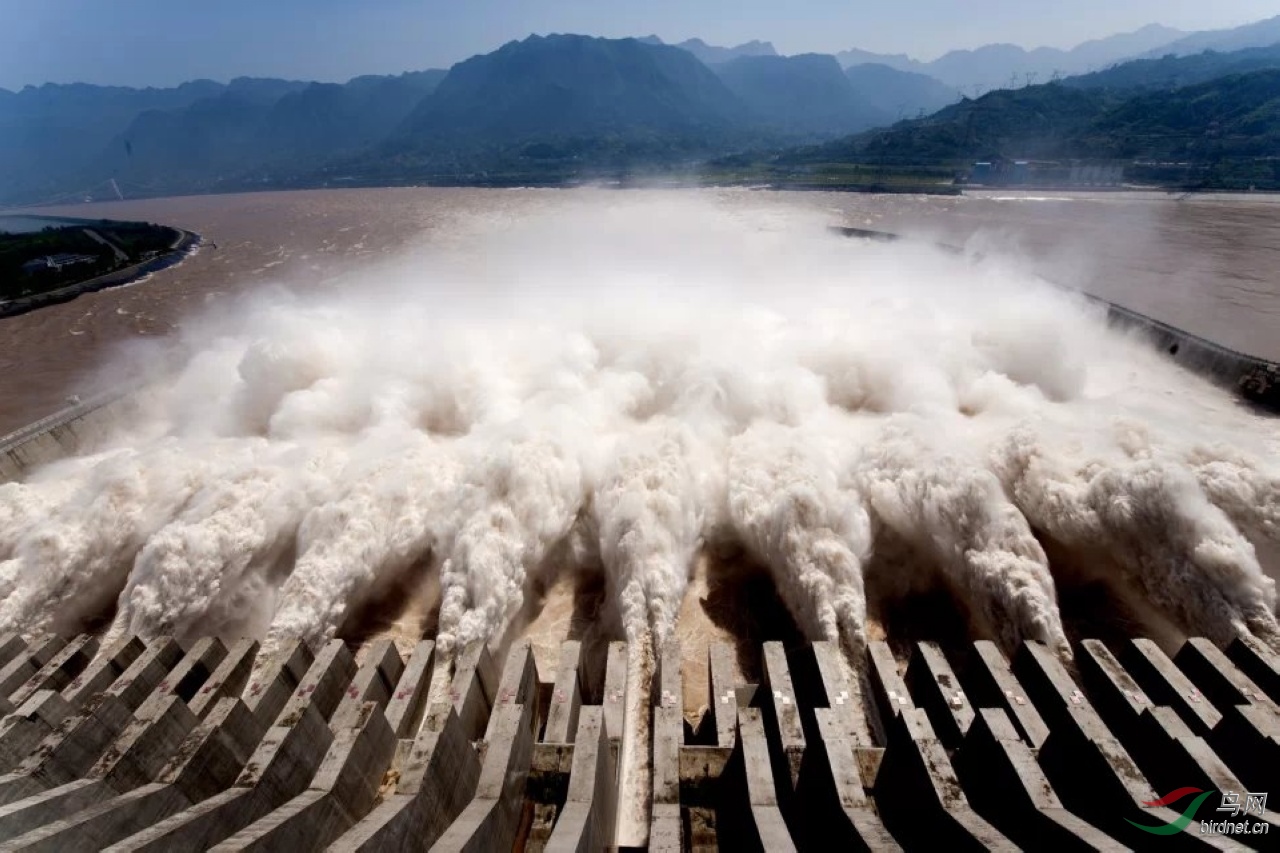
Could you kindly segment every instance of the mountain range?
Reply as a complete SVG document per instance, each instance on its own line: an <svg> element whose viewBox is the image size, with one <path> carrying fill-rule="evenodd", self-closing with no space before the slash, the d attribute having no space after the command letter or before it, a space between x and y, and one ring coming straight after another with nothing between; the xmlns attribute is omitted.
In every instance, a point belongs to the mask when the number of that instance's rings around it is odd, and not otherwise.
<svg viewBox="0 0 1280 853"><path fill-rule="evenodd" d="M1188 34L1163 46L1158 45L1146 52L1145 57L1156 57L1170 54L1183 56L1208 50L1227 52L1248 48L1269 46L1280 42L1280 15L1271 18L1229 29L1206 31Z"/></svg>
<svg viewBox="0 0 1280 853"><path fill-rule="evenodd" d="M384 183L423 181L561 180L578 175L682 168L737 152L797 150L852 157L949 160L988 150L1025 156L1049 150L1130 151L1143 118L1118 112L1128 100L1166 116L1150 132L1165 133L1182 121L1167 110L1188 112L1183 134L1206 114L1202 103L1163 94L1243 74L1258 83L1201 92L1225 122L1270 140L1267 115L1251 124L1233 108L1272 109L1273 102L1261 97L1274 78L1252 76L1280 66L1280 45L1226 49L1280 36L1280 17L1232 30L1187 35L1156 25L1060 51L999 45L950 53L930 63L853 51L840 55L780 56L768 41L721 48L694 39L670 46L657 37L609 39L577 35L531 36L441 70L359 77L341 84L249 78L222 83L199 79L171 89L134 89L71 84L0 90L0 202L23 203L97 195L111 181L129 195L216 191L266 186L312 186L333 181ZM941 79L958 81L1007 72L1015 85L971 99ZM1046 64L1092 69L1049 86L1028 85ZM1111 56L1155 51L1152 57L1115 64ZM1092 128L1106 114L1115 121ZM1202 52L1203 43L1227 47Z"/></svg>
<svg viewBox="0 0 1280 853"><path fill-rule="evenodd" d="M172 89L131 90L83 85L28 87L17 93L0 93L0 200L16 202L75 197L111 178L130 195L194 192L311 181L322 175L428 176L480 174L492 171L687 162L734 147L792 144L859 131L892 121L904 102L912 110L932 107L954 95L925 79L888 69L850 77L831 56L780 57L765 43L713 49L699 41L669 46L656 39L607 39L576 35L532 36L442 70L356 78L344 84L241 78L224 84L201 80ZM728 61L706 64L697 52Z"/></svg>
<svg viewBox="0 0 1280 853"><path fill-rule="evenodd" d="M1001 88L1010 88L1036 81L1047 82L1052 78L1098 71L1117 63L1138 58L1158 58L1169 54L1183 56L1209 50L1224 52L1256 47L1266 47L1280 42L1280 16L1233 28L1190 33L1153 23L1134 31L1084 42L1068 50L1040 47L1029 50L1012 44L990 44L974 49L953 50L932 61L920 61L903 54L881 54L855 48L837 53L836 57L845 68L865 63L878 63L900 70L928 75L949 86L971 94Z"/></svg>
<svg viewBox="0 0 1280 853"><path fill-rule="evenodd" d="M1208 50L1198 53L1181 56L1170 53L1157 59L1140 59L1117 65L1107 69L1064 79L1064 85L1079 88L1101 88L1134 93L1146 90L1165 90L1189 86L1225 76L1269 69L1280 68L1280 43L1269 47L1249 48L1226 52Z"/></svg>
<svg viewBox="0 0 1280 853"><path fill-rule="evenodd" d="M1108 87L1069 86L1057 82L994 92L950 106L924 119L901 122L890 128L874 130L829 143L787 152L779 160L790 163L862 162L888 165L930 163L968 164L976 160L1048 159L1151 160L1189 160L1212 162L1234 159L1259 159L1280 178L1280 66L1238 74L1230 74L1187 86L1126 91Z"/></svg>
<svg viewBox="0 0 1280 853"><path fill-rule="evenodd" d="M709 45L697 37L678 43L676 46L693 54L705 64L712 65L728 62L743 57L778 56L777 52L771 42L753 41L732 47L721 47Z"/></svg>
<svg viewBox="0 0 1280 853"><path fill-rule="evenodd" d="M758 124L777 133L824 134L849 133L888 123L894 115L874 103L874 94L857 88L831 55L805 54L796 56L745 55L714 67L716 73L734 95L752 111Z"/></svg>
<svg viewBox="0 0 1280 853"><path fill-rule="evenodd" d="M1012 44L990 44L974 49L953 50L932 61L922 62L901 54L879 54L858 49L840 52L835 56L846 67L867 63L880 63L899 70L928 75L953 88L990 90L1024 83L1028 75L1036 75L1044 82L1054 75L1076 74L1098 69L1119 61L1137 56L1169 44L1187 35L1182 31L1152 23L1136 31L1088 41L1068 50L1040 47L1029 50Z"/></svg>

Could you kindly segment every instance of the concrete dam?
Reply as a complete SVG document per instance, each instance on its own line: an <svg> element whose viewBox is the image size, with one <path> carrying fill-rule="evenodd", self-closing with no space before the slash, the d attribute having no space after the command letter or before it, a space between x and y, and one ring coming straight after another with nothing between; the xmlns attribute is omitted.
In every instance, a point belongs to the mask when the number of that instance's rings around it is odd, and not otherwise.
<svg viewBox="0 0 1280 853"><path fill-rule="evenodd" d="M332 467L334 482L374 485L335 493L286 475L337 455L321 440L310 456L289 445L272 456L266 419L283 410L304 445L310 425L348 414L307 393L280 405L295 380L308 392L330 354L365 350L328 334L333 313L307 324L287 305L286 345L219 349L187 385L176 411L194 422L244 416L232 443L164 441L152 457L110 435L150 410L150 392L131 388L88 398L0 440L1 512L13 534L0 547L0 850L601 850L1274 849L1275 811L1264 801L1280 763L1280 670L1273 594L1244 535L1274 517L1261 497L1269 470L1223 454L1167 465L1182 450L1128 430L1112 476L1084 482L1016 477L1050 457L1069 468L1073 440L1070 378L1036 332L1009 342L988 333L981 353L946 376L979 376L975 391L957 400L943 443L953 450L993 397L1031 387L1062 430L1010 449L1010 486L921 442L877 445L880 423L909 405L891 396L897 367L838 348L813 356L821 324L792 328L802 359L763 359L724 395L748 412L773 412L770 388L792 388L799 364L832 382L852 377L841 400L822 399L840 419L862 418L874 468L862 492L882 500L864 530L840 510L848 494L803 452L828 421L765 433L704 466L739 464L731 529L773 558L723 571L716 588L705 565L640 603L615 589L654 565L680 570L681 534L693 543L701 482L676 464L713 455L682 434L622 432L618 444L656 448L589 480L560 449L537 443L562 420L513 418L533 430L477 442L475 467L431 456L430 440L384 446L382 432L350 452L365 468ZM1155 352L1123 340L1163 367L1170 359L1263 407L1276 407L1276 368L1111 305L1107 319L1149 341ZM559 563L573 606L547 615L538 634L484 595L510 586L535 599L540 563ZM457 437L472 426L451 387L485 380L466 361L409 420L418 432ZM562 376L581 357L541 358L569 335L556 328L511 351L521 370L551 366L532 398L577 387ZM605 504L614 564L568 556L578 521ZM616 348L671 386L683 375L661 361L682 338L621 338ZM292 612L274 596L306 564L345 571L381 547L366 576L317 573L322 591L295 584ZM246 365L260 392L206 409L208 382ZM862 534L889 563L822 558ZM455 508L458 547L414 534ZM654 560L627 535L647 522L674 555ZM595 627L615 600L632 609L642 629ZM349 400L380 374L359 361L334 399ZM304 510L331 523L310 552L301 545ZM698 375L685 393L642 402L656 412L668 401L713 399ZM1025 354L1041 356L1042 373L1013 380ZM216 621L257 607L268 612L261 623ZM635 500L656 481L679 500ZM758 337L752 325L727 347L735 357ZM404 495L425 494L418 515L399 514ZM499 391L516 374L486 360ZM416 350L424 340L412 321L398 334ZM237 463L201 469L205 449ZM1064 519L1049 512L1076 497L1082 509ZM970 563L923 550L935 539ZM325 610L325 598L360 601L348 611ZM1218 413L1242 409L1210 387ZM612 390L634 401L634 372ZM1175 368L1162 398L1189 379ZM435 595L435 620L413 609ZM448 374L455 362L437 359L430 375ZM207 588L241 586L225 602ZM967 326L954 347L969 358ZM1147 361L1115 361L1114 375ZM451 631L437 612L453 602ZM677 368L700 357L678 351ZM1003 316L978 330L1003 331Z"/></svg>
<svg viewBox="0 0 1280 853"><path fill-rule="evenodd" d="M1256 644L1238 641L1224 651L1202 639L1189 640L1171 659L1149 640L1078 643L1073 672L1041 644L1027 643L1009 660L988 641L950 649L915 643L904 668L885 642L872 642L855 675L839 649L827 643L745 649L714 643L709 651L710 706L696 722L683 715L679 646L667 646L658 667L645 739L629 725L625 643L612 643L595 670L577 641L563 644L554 676L540 674L526 642L497 660L480 644L445 666L428 639L403 656L389 640L354 648L335 639L314 655L300 643L278 653L251 679L258 643L202 639L185 648L169 638L129 639L102 648L93 637L0 638L0 702L6 712L0 732L0 850L593 850L639 847L655 850L934 849L1140 849L1150 844L1146 830L1175 823L1185 802L1151 806L1182 787L1239 794L1267 791L1280 755L1280 661ZM1161 842L1195 849L1273 849L1274 812L1238 816L1250 833L1228 839L1187 829ZM652 781L636 791L617 775L622 753L640 748ZM736 658L758 655L758 680L745 682ZM1211 821L1217 795L1199 817Z"/></svg>

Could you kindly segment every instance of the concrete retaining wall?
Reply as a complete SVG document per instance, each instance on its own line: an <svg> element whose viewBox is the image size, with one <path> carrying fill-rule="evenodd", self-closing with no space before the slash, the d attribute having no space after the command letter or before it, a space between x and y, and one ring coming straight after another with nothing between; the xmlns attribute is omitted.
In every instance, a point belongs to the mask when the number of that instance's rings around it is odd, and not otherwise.
<svg viewBox="0 0 1280 853"><path fill-rule="evenodd" d="M137 410L138 402L136 395L141 386L130 386L123 389L116 389L72 404L60 411L0 438L0 483L20 480L30 471L39 466L77 453L104 437L112 428L125 421Z"/></svg>
<svg viewBox="0 0 1280 853"><path fill-rule="evenodd" d="M1091 297L1093 301L1107 305L1109 323L1115 326L1138 330L1156 348L1165 353L1182 367L1236 393L1244 399L1273 411L1280 411L1280 365L1234 351L1128 309Z"/></svg>
<svg viewBox="0 0 1280 853"><path fill-rule="evenodd" d="M1091 302L1106 307L1109 321L1114 326L1136 330L1149 340L1153 346L1169 356L1182 367L1234 392L1247 401L1280 413L1280 364L1237 352L1162 322L1089 294L1084 294ZM882 242L894 242L905 238L897 234L850 227L834 227L834 231L846 236ZM963 251L956 246L940 245L943 250L958 253Z"/></svg>

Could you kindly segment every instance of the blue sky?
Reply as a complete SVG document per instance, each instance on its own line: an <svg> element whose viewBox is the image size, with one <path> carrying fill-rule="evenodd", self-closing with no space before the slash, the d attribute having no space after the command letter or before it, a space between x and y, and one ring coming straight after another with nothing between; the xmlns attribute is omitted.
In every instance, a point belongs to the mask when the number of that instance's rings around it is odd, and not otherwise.
<svg viewBox="0 0 1280 853"><path fill-rule="evenodd" d="M881 52L903 52L928 60L950 49L1001 41L1062 47L1155 22L1190 30L1230 27L1277 14L1276 0L1218 0L1214 3L1159 0L1021 0L901 0L897 2L838 0L279 0L0 0L0 87L15 89L27 84L80 81L126 85L168 85L199 77L222 79L245 75L340 81L362 73L390 73L448 65L530 33L575 32L614 37L654 33L671 42L697 35L714 44L732 44L756 38L773 41L781 53L833 52L853 46Z"/></svg>

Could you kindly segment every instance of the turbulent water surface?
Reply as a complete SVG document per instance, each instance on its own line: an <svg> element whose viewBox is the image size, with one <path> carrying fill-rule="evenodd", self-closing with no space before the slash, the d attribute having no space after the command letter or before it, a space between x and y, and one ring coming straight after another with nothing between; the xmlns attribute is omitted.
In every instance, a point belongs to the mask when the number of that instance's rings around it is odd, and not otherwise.
<svg viewBox="0 0 1280 853"><path fill-rule="evenodd" d="M1032 276L1054 258L1044 247L1020 255L987 230L967 237L978 251L955 257L920 244L870 245L829 234L826 225L904 218L904 202L726 193L495 192L391 191L151 202L149 217L204 232L212 242L186 264L138 285L4 322L10 423L101 361L88 384L154 374L141 417L102 446L0 488L0 631L105 629L109 634L257 636L273 644L356 634L426 598L441 649L505 637L538 592L568 578L602 589L601 623L614 635L660 646L674 635L697 561L729 550L769 577L797 632L857 649L892 622L895 604L943 591L972 633L1012 645L1036 638L1064 652L1088 615L1080 590L1102 588L1151 633L1206 635L1220 641L1249 632L1278 647L1274 575L1280 567L1280 439L1275 420L1253 413L1133 340L1107 329L1096 309ZM924 230L960 229L936 210Z"/></svg>

